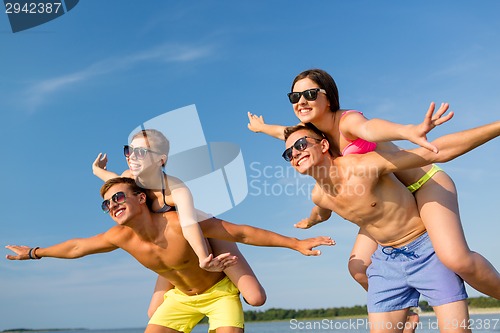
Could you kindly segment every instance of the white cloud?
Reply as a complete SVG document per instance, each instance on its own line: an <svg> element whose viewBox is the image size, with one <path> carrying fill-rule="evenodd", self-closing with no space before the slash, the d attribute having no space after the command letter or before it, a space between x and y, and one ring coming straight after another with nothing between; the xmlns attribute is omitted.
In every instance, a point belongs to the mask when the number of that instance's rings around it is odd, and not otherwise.
<svg viewBox="0 0 500 333"><path fill-rule="evenodd" d="M145 62L182 63L194 61L208 57L213 53L213 47L210 45L203 45L199 46L175 44L164 44L154 48L125 56L105 59L92 64L78 71L47 79L36 83L26 89L26 98L22 99L26 102L26 109L31 113L35 112L41 104L51 97L56 92L78 83L91 80L103 75L126 70Z"/></svg>

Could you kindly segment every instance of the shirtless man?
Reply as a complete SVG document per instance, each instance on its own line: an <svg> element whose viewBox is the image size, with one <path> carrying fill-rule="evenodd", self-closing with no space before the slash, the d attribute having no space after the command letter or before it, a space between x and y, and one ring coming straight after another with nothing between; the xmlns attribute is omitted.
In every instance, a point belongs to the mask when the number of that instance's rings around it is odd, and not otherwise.
<svg viewBox="0 0 500 333"><path fill-rule="evenodd" d="M154 333L189 332L206 314L209 318L210 331L221 333L243 332L244 323L243 313L238 290L223 272L209 272L201 268L198 263L198 258L184 237L176 213L153 214L149 209L145 190L139 187L132 178L119 177L107 181L101 189L101 194L104 199L102 207L117 224L105 232L89 238L72 239L46 248L9 245L5 246L17 255L7 255L7 259L16 260L39 259L43 257L50 257L68 259L78 258L92 254L108 252L121 248L129 253L143 265L167 280L176 287L168 291L166 299L151 318L145 332ZM285 247L296 250L305 255L319 255L320 251L311 249L320 245L334 245L330 237L319 237L301 240L284 236L265 230L243 225L237 225L213 218L199 223L205 236L259 246ZM220 260L233 260L229 255Z"/></svg>
<svg viewBox="0 0 500 333"><path fill-rule="evenodd" d="M286 149L282 156L300 173L312 176L317 181L311 195L315 205L307 222L311 225L327 220L333 211L342 217L360 226L364 234L378 242L378 248L372 258L372 263L367 270L368 280L368 308L371 332L399 332L403 330L408 307L417 306L420 294L424 295L433 307L439 322L441 332L470 332L462 327L451 327L451 322L468 323L467 295L462 280L437 259L421 219L413 196L395 177L392 173L400 170L418 167L437 162L446 162L500 135L500 121L488 125L438 138L432 143L440 149L438 154L423 148L389 153L377 152L339 157L330 155L328 142L321 133L302 125L285 129Z"/></svg>

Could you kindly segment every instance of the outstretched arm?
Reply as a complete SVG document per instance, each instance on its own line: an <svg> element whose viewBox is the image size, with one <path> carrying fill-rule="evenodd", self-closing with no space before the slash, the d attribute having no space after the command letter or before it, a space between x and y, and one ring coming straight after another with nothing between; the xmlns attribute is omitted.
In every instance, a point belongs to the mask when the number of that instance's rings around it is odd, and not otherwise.
<svg viewBox="0 0 500 333"><path fill-rule="evenodd" d="M447 162L499 136L500 134L500 120L492 123L475 128L443 136L433 141L432 144L439 148L439 152L436 154L429 151L427 149L419 148L408 151L401 151L387 154L385 153L380 154L377 159L384 165L379 165L385 173L394 172L400 170L423 166L432 163L440 163ZM363 164L368 163L372 162L366 160Z"/></svg>
<svg viewBox="0 0 500 333"><path fill-rule="evenodd" d="M453 117L453 111L444 116L449 107L449 103L442 103L438 111L434 113L436 103L432 102L427 111L423 122L417 125L404 125L381 119L367 119L359 113L353 112L347 114L341 118L339 126L341 131L348 139L353 140L360 138L372 142L383 142L401 140L407 140L427 149L437 153L438 149L433 144L428 142L426 136L433 128L446 122Z"/></svg>
<svg viewBox="0 0 500 333"><path fill-rule="evenodd" d="M492 123L471 129L443 136L431 142L441 151L435 156L431 155L435 162L441 163L449 161L470 151L499 136L500 134L500 120ZM424 152L423 155L427 155ZM414 152L415 150L410 151Z"/></svg>
<svg viewBox="0 0 500 333"><path fill-rule="evenodd" d="M92 165L92 170L94 175L101 179L101 180L106 181L119 176L116 173L109 171L106 169L108 160L106 154L99 153Z"/></svg>
<svg viewBox="0 0 500 333"><path fill-rule="evenodd" d="M27 246L7 245L6 248L11 250L17 254L15 255L7 255L6 258L10 260L20 260L39 259L43 257L49 257L65 259L73 259L82 257L88 255L113 251L119 247L109 242L107 239L106 233L103 233L89 238L79 238L68 240L59 244L44 248L40 247L35 248L31 248Z"/></svg>
<svg viewBox="0 0 500 333"><path fill-rule="evenodd" d="M322 253L318 250L311 250L315 247L322 245L334 245L334 241L329 237L324 236L302 240L281 235L267 230L245 225L240 225L213 218L199 223L205 236L209 238L215 238L257 246L272 247L281 247L295 250L305 255L319 255Z"/></svg>
<svg viewBox="0 0 500 333"><path fill-rule="evenodd" d="M268 135L281 140L284 140L284 131L286 126L267 124L265 123L262 115L258 116L249 112L247 114L249 119L248 128L252 131L256 133L261 132Z"/></svg>
<svg viewBox="0 0 500 333"><path fill-rule="evenodd" d="M311 213L309 217L302 220L295 224L294 223L294 227L303 229L307 229L319 223L323 222L327 220L331 217L332 211L328 209L322 208L318 206L316 206L312 208Z"/></svg>

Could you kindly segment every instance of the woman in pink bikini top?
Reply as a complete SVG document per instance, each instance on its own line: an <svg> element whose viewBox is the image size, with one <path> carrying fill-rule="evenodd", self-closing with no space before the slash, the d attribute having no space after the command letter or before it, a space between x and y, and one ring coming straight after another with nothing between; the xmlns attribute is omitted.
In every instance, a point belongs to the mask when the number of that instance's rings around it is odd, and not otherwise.
<svg viewBox="0 0 500 333"><path fill-rule="evenodd" d="M362 154L370 152L375 150L377 146L376 143L364 140L365 139L358 138L354 140L350 140L344 135L340 129L339 130L340 134L345 140L349 142L344 148L341 152L343 156L351 154ZM354 110L342 111L341 118L348 113L353 112L357 112L361 114L364 113Z"/></svg>

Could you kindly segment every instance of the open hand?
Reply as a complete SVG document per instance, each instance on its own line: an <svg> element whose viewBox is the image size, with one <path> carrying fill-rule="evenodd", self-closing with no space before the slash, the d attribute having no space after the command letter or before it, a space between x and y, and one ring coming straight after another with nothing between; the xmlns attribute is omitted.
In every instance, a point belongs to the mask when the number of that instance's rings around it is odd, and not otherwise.
<svg viewBox="0 0 500 333"><path fill-rule="evenodd" d="M335 241L330 237L324 236L320 236L318 237L305 239L303 240L299 240L299 245L297 249L295 249L304 255L309 256L317 256L321 255L321 251L319 250L314 250L312 249L316 247L322 245L331 246L335 245Z"/></svg>
<svg viewBox="0 0 500 333"><path fill-rule="evenodd" d="M29 256L29 252L31 248L27 246L8 245L4 247L16 253L16 255L6 255L6 259L13 260L28 260L32 259Z"/></svg>
<svg viewBox="0 0 500 333"><path fill-rule="evenodd" d="M224 253L214 257L212 253L205 259L200 261L200 267L207 271L214 272L220 272L224 270L228 267L235 265L237 262L238 257L233 256L229 253Z"/></svg>
<svg viewBox="0 0 500 333"><path fill-rule="evenodd" d="M454 113L451 111L446 115L444 115L449 107L449 103L442 103L440 107L434 115L435 105L433 101L430 105L428 110L422 123L418 125L408 125L407 140L430 150L438 154L438 148L433 145L427 141L426 134L436 127L448 121L453 117Z"/></svg>
<svg viewBox="0 0 500 333"><path fill-rule="evenodd" d="M294 225L295 228L305 229L309 229L311 227L315 225L316 224L311 223L311 220L309 218L305 218L295 224Z"/></svg>
<svg viewBox="0 0 500 333"><path fill-rule="evenodd" d="M95 174L96 170L100 169L105 170L106 170L108 160L106 154L99 153L97 157L93 163L92 166L93 173Z"/></svg>
<svg viewBox="0 0 500 333"><path fill-rule="evenodd" d="M249 112L248 111L247 116L248 114L249 124L247 125L250 130L256 133L261 132L262 130L262 128L265 123L262 115L260 116L258 116Z"/></svg>

